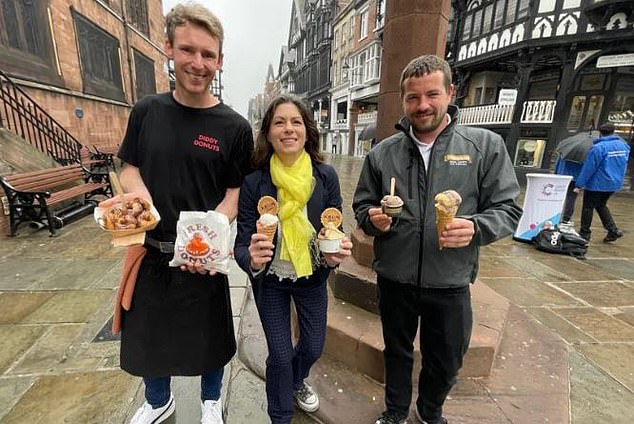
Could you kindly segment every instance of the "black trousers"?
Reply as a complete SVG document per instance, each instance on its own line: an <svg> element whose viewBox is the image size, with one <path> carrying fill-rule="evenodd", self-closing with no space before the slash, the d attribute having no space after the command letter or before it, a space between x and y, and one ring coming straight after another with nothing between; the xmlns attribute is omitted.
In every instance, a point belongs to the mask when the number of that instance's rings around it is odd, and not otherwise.
<svg viewBox="0 0 634 424"><path fill-rule="evenodd" d="M574 209L577 196L577 193L573 190L575 189L575 185L574 181L571 181L567 189L565 200L563 208L561 221L566 222L570 221L574 213Z"/></svg>
<svg viewBox="0 0 634 424"><path fill-rule="evenodd" d="M420 321L420 348L422 356L422 367L419 376L417 407L422 418L431 422L439 419L442 415L442 407L449 392L455 383L470 341L472 325L472 313L469 286L443 289L420 288L407 284L402 284L378 275L379 303L385 348L384 352L385 370L385 396L387 409L407 417L412 396L413 344Z"/></svg>
<svg viewBox="0 0 634 424"><path fill-rule="evenodd" d="M609 232L616 232L618 229L608 208L607 205L608 200L613 193L614 192L602 192L585 190L583 196L583 201L581 219L580 229L579 233L583 236L590 236L591 232L590 228L592 223L594 210L596 210L604 228Z"/></svg>

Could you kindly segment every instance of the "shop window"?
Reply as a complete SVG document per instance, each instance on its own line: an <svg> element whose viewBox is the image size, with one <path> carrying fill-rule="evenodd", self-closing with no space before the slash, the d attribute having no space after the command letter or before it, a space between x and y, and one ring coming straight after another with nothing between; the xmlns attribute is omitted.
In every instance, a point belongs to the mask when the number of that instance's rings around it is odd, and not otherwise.
<svg viewBox="0 0 634 424"><path fill-rule="evenodd" d="M484 10L484 19L483 23L482 32L483 34L487 34L491 30L493 11L493 4L489 4Z"/></svg>
<svg viewBox="0 0 634 424"><path fill-rule="evenodd" d="M40 81L52 83L61 82L57 71L48 18L48 0L0 0L0 66L3 70Z"/></svg>
<svg viewBox="0 0 634 424"><path fill-rule="evenodd" d="M473 14L468 14L464 22L462 37L462 40L466 40L470 38L471 30L471 26L473 18Z"/></svg>
<svg viewBox="0 0 634 424"><path fill-rule="evenodd" d="M506 14L506 18L505 22L507 25L511 23L515 22L515 17L517 6L517 0L509 0L507 4Z"/></svg>
<svg viewBox="0 0 634 424"><path fill-rule="evenodd" d="M124 97L119 56L119 44L118 40L76 12L73 14L78 42L80 61L84 92L90 94L123 101Z"/></svg>
<svg viewBox="0 0 634 424"><path fill-rule="evenodd" d="M481 10L477 10L474 14L473 27L473 37L477 37L481 35L482 27L482 9L479 9Z"/></svg>
<svg viewBox="0 0 634 424"><path fill-rule="evenodd" d="M136 99L140 101L144 96L156 93L154 62L149 58L136 50L133 50L134 58L136 89Z"/></svg>
<svg viewBox="0 0 634 424"><path fill-rule="evenodd" d="M540 139L519 139L517 145L515 156L514 165L519 167L536 168L541 167L546 140Z"/></svg>
<svg viewBox="0 0 634 424"><path fill-rule="evenodd" d="M580 90L599 90L603 89L606 78L606 74L590 74L588 75L583 75L581 79L580 86Z"/></svg>
<svg viewBox="0 0 634 424"><path fill-rule="evenodd" d="M579 129L581 121L583 114L586 100L586 96L575 96L572 101L568 119L567 124L567 128L571 130Z"/></svg>
<svg viewBox="0 0 634 424"><path fill-rule="evenodd" d="M614 103L609 107L608 119L616 125L618 130L620 129L629 133L632 129L634 125L634 75L621 75L616 85Z"/></svg>
<svg viewBox="0 0 634 424"><path fill-rule="evenodd" d="M590 97L588 102L586 116L582 128L596 128L600 125L599 118L600 116L604 98L604 96L600 95L595 95Z"/></svg>
<svg viewBox="0 0 634 424"><path fill-rule="evenodd" d="M126 7L127 17L128 21L140 31L144 34L149 36L149 28L147 6L147 0L126 0Z"/></svg>
<svg viewBox="0 0 634 424"><path fill-rule="evenodd" d="M501 27L503 25L504 19L504 0L497 0L496 2L496 6L494 18L493 29L497 29Z"/></svg>

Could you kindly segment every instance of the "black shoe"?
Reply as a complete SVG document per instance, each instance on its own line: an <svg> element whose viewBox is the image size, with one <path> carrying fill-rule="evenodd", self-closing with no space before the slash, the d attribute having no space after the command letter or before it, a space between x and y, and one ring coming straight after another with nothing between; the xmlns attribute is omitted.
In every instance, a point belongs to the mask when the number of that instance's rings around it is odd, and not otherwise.
<svg viewBox="0 0 634 424"><path fill-rule="evenodd" d="M623 233L622 231L617 229L616 231L610 231L603 240L603 242L611 242L615 241L619 238L623 237Z"/></svg>
<svg viewBox="0 0 634 424"><path fill-rule="evenodd" d="M418 420L421 424L448 424L448 421L443 417L442 417L437 420L432 422L433 421L424 420L421 416L418 410L418 408L416 405L415 410L415 415Z"/></svg>
<svg viewBox="0 0 634 424"><path fill-rule="evenodd" d="M590 233L582 232L580 230L579 234L582 238L589 242L591 238L591 237Z"/></svg>
<svg viewBox="0 0 634 424"><path fill-rule="evenodd" d="M388 411L383 412L377 419L374 424L407 424L407 417L393 411Z"/></svg>

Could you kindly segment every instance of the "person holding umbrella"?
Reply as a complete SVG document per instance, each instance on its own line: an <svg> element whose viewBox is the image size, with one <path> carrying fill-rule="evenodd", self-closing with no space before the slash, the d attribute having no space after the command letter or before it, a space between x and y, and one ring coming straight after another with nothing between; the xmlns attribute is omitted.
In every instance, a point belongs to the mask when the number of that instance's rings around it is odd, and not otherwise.
<svg viewBox="0 0 634 424"><path fill-rule="evenodd" d="M583 162L595 139L599 136L599 132L595 130L581 132L560 141L556 149L558 156L555 166L555 173L559 175L567 175L573 177L568 187L561 217L561 224L571 228L573 224L571 220L576 202L577 194L575 182L581 170Z"/></svg>
<svg viewBox="0 0 634 424"><path fill-rule="evenodd" d="M623 232L617 227L607 206L608 200L613 193L621 188L624 180L630 149L623 139L614 134L615 128L613 124L608 122L599 127L600 136L594 142L588 153L575 183L577 193L584 189L581 223L579 234L588 241L591 236L591 226L594 209L598 213L604 227L608 232L603 241L612 242L623 236Z"/></svg>

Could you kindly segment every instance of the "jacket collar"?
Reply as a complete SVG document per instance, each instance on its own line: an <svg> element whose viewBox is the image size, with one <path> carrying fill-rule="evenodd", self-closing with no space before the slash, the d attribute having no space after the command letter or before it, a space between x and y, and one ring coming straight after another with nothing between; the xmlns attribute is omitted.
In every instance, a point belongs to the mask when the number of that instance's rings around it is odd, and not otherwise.
<svg viewBox="0 0 634 424"><path fill-rule="evenodd" d="M439 135L436 141L443 139L443 135L453 130L457 124L458 119L459 115L459 109L457 105L450 104L448 107L447 112L452 120L445 129ZM408 117L403 116L398 122L394 128L404 133L409 141L410 141L412 146L418 151L415 140L412 139L410 132L411 124L407 118Z"/></svg>

